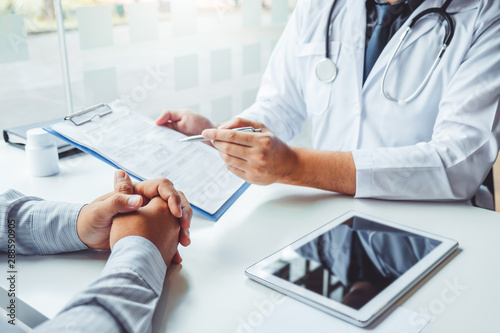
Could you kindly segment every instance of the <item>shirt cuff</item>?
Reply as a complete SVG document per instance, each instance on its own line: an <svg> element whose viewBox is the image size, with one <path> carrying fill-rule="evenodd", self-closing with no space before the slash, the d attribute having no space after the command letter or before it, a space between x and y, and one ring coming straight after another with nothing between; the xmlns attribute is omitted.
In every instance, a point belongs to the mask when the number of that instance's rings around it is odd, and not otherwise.
<svg viewBox="0 0 500 333"><path fill-rule="evenodd" d="M117 241L114 245L111 254L105 267L102 272L101 276L107 275L113 271L126 269L134 271L145 280L158 295L161 294L167 267L162 257L160 252L154 244L146 238L139 236L127 236Z"/></svg>
<svg viewBox="0 0 500 333"><path fill-rule="evenodd" d="M32 233L34 241L39 250L39 254L53 254L63 252L69 252L83 250L88 248L80 239L77 232L77 222L80 211L84 205L76 204L46 201L39 201L34 207L32 215Z"/></svg>
<svg viewBox="0 0 500 333"><path fill-rule="evenodd" d="M356 150L352 152L352 153L356 169L356 191L355 198L365 198L373 196L374 188L374 176L373 161L370 153L366 150Z"/></svg>

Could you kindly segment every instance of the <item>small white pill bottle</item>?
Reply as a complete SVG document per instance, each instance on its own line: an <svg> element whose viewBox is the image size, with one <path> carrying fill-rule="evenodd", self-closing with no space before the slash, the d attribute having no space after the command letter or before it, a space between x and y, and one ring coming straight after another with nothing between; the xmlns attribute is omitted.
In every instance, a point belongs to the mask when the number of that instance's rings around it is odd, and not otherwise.
<svg viewBox="0 0 500 333"><path fill-rule="evenodd" d="M51 134L40 128L29 129L27 133L27 143L25 148L29 173L33 176L38 177L46 177L54 175L59 172L59 162L58 151Z"/></svg>

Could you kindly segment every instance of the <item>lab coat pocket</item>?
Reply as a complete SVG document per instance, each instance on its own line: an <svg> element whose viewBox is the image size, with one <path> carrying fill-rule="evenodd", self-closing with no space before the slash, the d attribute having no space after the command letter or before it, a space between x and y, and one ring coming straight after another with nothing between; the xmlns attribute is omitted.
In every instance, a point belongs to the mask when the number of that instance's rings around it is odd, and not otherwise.
<svg viewBox="0 0 500 333"><path fill-rule="evenodd" d="M319 80L316 74L316 68L319 62L325 58L326 48L324 40L316 42L304 43L298 46L297 59L298 57L299 71L302 76L304 98L308 114L317 115L323 114L328 108L331 101L332 91L335 80L331 82L327 83ZM340 51L341 43L337 41L332 41L330 45L330 58L336 66Z"/></svg>

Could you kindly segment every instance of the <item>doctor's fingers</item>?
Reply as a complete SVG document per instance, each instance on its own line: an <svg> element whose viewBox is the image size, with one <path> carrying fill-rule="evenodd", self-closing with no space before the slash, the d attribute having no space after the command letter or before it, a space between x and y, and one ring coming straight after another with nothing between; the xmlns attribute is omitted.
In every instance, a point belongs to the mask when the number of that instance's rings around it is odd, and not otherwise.
<svg viewBox="0 0 500 333"><path fill-rule="evenodd" d="M248 182L250 182L251 181L247 179L247 173L243 170L237 168L230 165L227 165L228 170L240 178Z"/></svg>
<svg viewBox="0 0 500 333"><path fill-rule="evenodd" d="M228 142L244 146L252 146L256 144L256 140L261 133L254 133L242 132L231 130L224 129L220 130L214 129L207 129L202 132L203 137L210 140L215 141L221 141Z"/></svg>
<svg viewBox="0 0 500 333"><path fill-rule="evenodd" d="M231 166L231 167L240 169L241 171L245 171L248 169L249 165L248 161L244 159L231 155L227 154L223 152L219 151L219 153L222 158L228 167Z"/></svg>
<svg viewBox="0 0 500 333"><path fill-rule="evenodd" d="M230 120L221 124L218 128L219 129L229 129L243 127L247 127L251 126L256 129L263 129L266 127L261 123L237 117Z"/></svg>
<svg viewBox="0 0 500 333"><path fill-rule="evenodd" d="M156 124L162 126L162 125L166 125L173 122L176 122L182 119L182 118L188 110L166 110L168 111L163 111L160 116L156 121Z"/></svg>
<svg viewBox="0 0 500 333"><path fill-rule="evenodd" d="M251 147L241 145L229 142L221 141L213 141L213 145L219 152L245 160L247 160L252 152L253 148Z"/></svg>
<svg viewBox="0 0 500 333"><path fill-rule="evenodd" d="M261 185L267 185L276 181L272 175L271 169L269 169L268 165L258 162L250 160L245 160L232 156L221 153L220 154L226 163L228 170L249 183Z"/></svg>

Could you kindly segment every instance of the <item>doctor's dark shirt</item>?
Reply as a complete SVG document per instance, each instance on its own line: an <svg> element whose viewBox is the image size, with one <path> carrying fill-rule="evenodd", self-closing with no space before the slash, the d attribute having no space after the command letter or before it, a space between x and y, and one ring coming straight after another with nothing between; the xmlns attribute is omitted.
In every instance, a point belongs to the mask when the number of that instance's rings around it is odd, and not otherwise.
<svg viewBox="0 0 500 333"><path fill-rule="evenodd" d="M366 42L367 44L372 35L373 30L377 21L377 12L374 4L387 4L391 7L384 22L390 25L389 39L401 28L416 9L422 4L424 0L400 0L391 5L385 0L367 0L366 3L367 14L366 37Z"/></svg>

